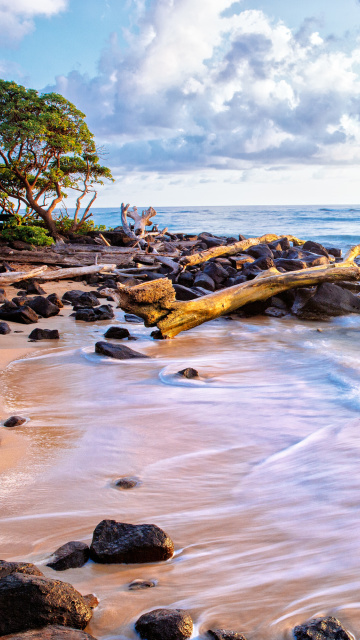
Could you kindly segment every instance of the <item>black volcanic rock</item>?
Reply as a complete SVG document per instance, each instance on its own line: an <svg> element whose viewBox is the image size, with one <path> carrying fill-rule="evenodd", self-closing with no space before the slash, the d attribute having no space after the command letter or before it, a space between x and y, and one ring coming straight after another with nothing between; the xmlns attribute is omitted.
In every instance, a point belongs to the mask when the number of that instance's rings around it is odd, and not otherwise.
<svg viewBox="0 0 360 640"><path fill-rule="evenodd" d="M131 349L124 345L120 345L102 341L96 343L95 348L95 352L101 355L104 355L116 359L122 360L138 358L146 358L150 357L146 355Z"/></svg>
<svg viewBox="0 0 360 640"><path fill-rule="evenodd" d="M113 520L103 520L96 527L93 534L93 539L90 548L90 558L96 562L108 564L117 563L142 563L163 561L171 558L174 552L174 546L172 541L168 535L158 527L152 524L145 524L135 525L124 523L120 523Z"/></svg>
<svg viewBox="0 0 360 640"><path fill-rule="evenodd" d="M24 306L17 308L9 308L10 303L6 303L6 309L4 309L4 304L0 309L0 319L9 322L14 322L24 324L37 323L39 319L38 315L33 309L28 306Z"/></svg>
<svg viewBox="0 0 360 640"><path fill-rule="evenodd" d="M42 296L37 296L31 300L30 299L29 305L37 314L45 318L49 318L58 314L60 310L58 306L52 303L49 299Z"/></svg>
<svg viewBox="0 0 360 640"><path fill-rule="evenodd" d="M90 550L87 544L79 541L72 541L63 545L54 552L53 556L46 565L57 571L61 571L73 568L82 567L88 560L90 556Z"/></svg>
<svg viewBox="0 0 360 640"><path fill-rule="evenodd" d="M29 340L39 341L42 340L51 340L58 339L60 338L59 331L56 329L52 330L48 329L35 328L29 335Z"/></svg>
<svg viewBox="0 0 360 640"><path fill-rule="evenodd" d="M123 328L116 326L111 326L106 332L104 335L105 338L112 339L121 339L128 338L130 335L129 331L125 328Z"/></svg>
<svg viewBox="0 0 360 640"><path fill-rule="evenodd" d="M302 319L309 320L314 320L353 313L360 314L360 298L349 291L337 285L330 283L323 283L317 287L301 288L296 290L296 296L291 310L293 314Z"/></svg>

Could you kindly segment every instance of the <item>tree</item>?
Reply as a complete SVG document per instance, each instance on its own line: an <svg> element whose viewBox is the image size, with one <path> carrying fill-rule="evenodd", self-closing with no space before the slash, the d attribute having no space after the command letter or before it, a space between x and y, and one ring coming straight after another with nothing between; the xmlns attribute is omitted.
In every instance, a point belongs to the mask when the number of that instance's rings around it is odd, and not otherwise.
<svg viewBox="0 0 360 640"><path fill-rule="evenodd" d="M10 212L12 199L17 202L17 210L24 204L29 212L36 214L43 220L48 230L55 239L60 239L53 217L54 209L66 198L68 189L79 191L73 226L74 231L91 215L90 208L97 195L95 186L103 183L104 179L113 180L109 169L99 163L99 158L93 137L84 120L85 115L61 95L54 93L42 94L8 81L0 80L0 194L5 203L0 202L0 206ZM90 195L90 200L79 220L80 206L85 195Z"/></svg>

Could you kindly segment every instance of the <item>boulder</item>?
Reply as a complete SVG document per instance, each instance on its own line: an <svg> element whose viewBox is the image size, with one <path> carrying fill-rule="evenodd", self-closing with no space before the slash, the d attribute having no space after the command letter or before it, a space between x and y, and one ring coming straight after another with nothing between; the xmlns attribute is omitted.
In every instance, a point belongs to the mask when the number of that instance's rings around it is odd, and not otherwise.
<svg viewBox="0 0 360 640"><path fill-rule="evenodd" d="M2 306L0 309L0 319L7 321L19 323L23 324L38 323L39 318L36 312L29 306L22 307L16 308L16 305L14 305L15 309L4 310Z"/></svg>
<svg viewBox="0 0 360 640"><path fill-rule="evenodd" d="M276 267L280 269L280 267L286 271L295 271L305 269L307 265L306 264L305 262L299 259L285 258L277 258L274 262Z"/></svg>
<svg viewBox="0 0 360 640"><path fill-rule="evenodd" d="M72 541L63 545L54 552L53 556L46 565L57 571L61 571L73 568L82 567L88 560L90 556L90 550L87 544L76 541Z"/></svg>
<svg viewBox="0 0 360 640"><path fill-rule="evenodd" d="M207 290L212 292L215 291L216 286L214 281L210 276L205 273L201 271L200 271L196 274L194 282L194 286L199 287L201 287Z"/></svg>
<svg viewBox="0 0 360 640"><path fill-rule="evenodd" d="M219 629L208 629L207 633L209 637L215 640L246 640L245 636L242 634L231 630Z"/></svg>
<svg viewBox="0 0 360 640"><path fill-rule="evenodd" d="M106 332L104 335L105 338L114 339L122 339L127 338L131 335L127 329L116 326L111 326Z"/></svg>
<svg viewBox="0 0 360 640"><path fill-rule="evenodd" d="M120 563L139 563L163 561L171 558L174 552L174 544L168 535L158 527L152 524L145 524L135 525L124 523L120 523L113 520L104 520L97 525L94 531L92 542L90 548L90 558L96 562L105 564Z"/></svg>
<svg viewBox="0 0 360 640"><path fill-rule="evenodd" d="M104 355L116 359L122 360L138 358L149 358L149 356L131 349L125 345L121 345L100 341L95 344L95 352L99 354Z"/></svg>
<svg viewBox="0 0 360 640"><path fill-rule="evenodd" d="M135 629L142 639L147 640L185 640L191 636L193 629L193 623L190 614L184 610L176 609L156 609L142 615L137 621L135 625Z"/></svg>
<svg viewBox="0 0 360 640"><path fill-rule="evenodd" d="M62 297L62 301L66 301L71 303L72 305L77 303L78 298L85 292L82 290L71 290L66 292L65 292Z"/></svg>
<svg viewBox="0 0 360 640"><path fill-rule="evenodd" d="M261 270L267 270L274 267L275 266L274 261L271 257L267 256L262 256L258 258L252 263L251 267L256 267L260 269Z"/></svg>
<svg viewBox="0 0 360 640"><path fill-rule="evenodd" d="M58 339L60 338L59 331L56 329L52 330L48 329L35 328L29 335L29 340L39 341L42 340L51 340Z"/></svg>
<svg viewBox="0 0 360 640"><path fill-rule="evenodd" d="M97 639L85 632L74 629L63 627L56 625L51 625L39 629L3 636L1 640L95 640Z"/></svg>
<svg viewBox="0 0 360 640"><path fill-rule="evenodd" d="M301 288L296 290L296 297L291 309L292 313L301 319L310 320L316 320L329 317L338 316L354 313L360 314L360 299L349 291L335 284L329 283L323 283L317 287Z"/></svg>
<svg viewBox="0 0 360 640"><path fill-rule="evenodd" d="M10 428L18 426L20 426L26 422L26 418L18 416L11 416L4 422L4 426Z"/></svg>
<svg viewBox="0 0 360 640"><path fill-rule="evenodd" d="M301 625L296 626L293 631L294 636L296 640L352 640L352 636L348 633L339 621L334 617L325 617L313 619Z"/></svg>
<svg viewBox="0 0 360 640"><path fill-rule="evenodd" d="M9 326L6 322L0 322L0 335L5 335L10 333L11 331L10 327Z"/></svg>
<svg viewBox="0 0 360 640"><path fill-rule="evenodd" d="M91 292L83 292L73 303L76 308L89 308L96 307L99 303L98 297L97 297L95 293Z"/></svg>
<svg viewBox="0 0 360 640"><path fill-rule="evenodd" d="M262 257L267 257L274 258L273 253L269 246L265 244L260 244L252 246L248 249L247 249L245 253L255 258L256 259Z"/></svg>
<svg viewBox="0 0 360 640"><path fill-rule="evenodd" d="M81 595L69 584L55 580L51 580L38 576L14 573L0 579L0 635L4 635L39 628L51 624L72 627L76 629L84 629L92 617L92 613L90 609L85 603Z"/></svg>
<svg viewBox="0 0 360 640"><path fill-rule="evenodd" d="M99 307L93 308L81 308L76 311L75 315L75 319L79 321L91 322L110 319L114 318L114 313L113 308L109 305L100 305Z"/></svg>
<svg viewBox="0 0 360 640"><path fill-rule="evenodd" d="M49 299L42 296L37 296L31 300L30 299L29 305L37 314L45 318L49 318L58 314L60 310L58 306L52 303Z"/></svg>
<svg viewBox="0 0 360 640"><path fill-rule="evenodd" d="M186 287L190 287L193 285L194 281L194 274L190 272L188 270L182 271L178 277L177 283Z"/></svg>
<svg viewBox="0 0 360 640"><path fill-rule="evenodd" d="M193 368L189 367L188 368L178 371L177 375L190 379L195 378L199 378L199 376L198 371Z"/></svg>
<svg viewBox="0 0 360 640"><path fill-rule="evenodd" d="M22 562L8 562L0 559L0 580L6 576L15 573L23 573L28 575L43 576L43 574L34 564Z"/></svg>
<svg viewBox="0 0 360 640"><path fill-rule="evenodd" d="M302 250L311 252L316 254L325 256L329 259L329 254L328 252L323 245L320 244L312 241L307 241L302 246Z"/></svg>
<svg viewBox="0 0 360 640"><path fill-rule="evenodd" d="M203 273L208 275L215 283L217 285L221 284L229 275L227 271L221 264L214 261L209 261L204 264Z"/></svg>

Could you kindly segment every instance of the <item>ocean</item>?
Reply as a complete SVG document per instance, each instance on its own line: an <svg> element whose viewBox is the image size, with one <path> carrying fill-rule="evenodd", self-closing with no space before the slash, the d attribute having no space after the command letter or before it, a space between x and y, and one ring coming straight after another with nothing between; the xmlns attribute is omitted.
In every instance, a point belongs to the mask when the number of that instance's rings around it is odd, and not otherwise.
<svg viewBox="0 0 360 640"><path fill-rule="evenodd" d="M75 322L66 309L51 322L62 334L56 347L42 344L28 357L11 363L1 375L7 415L24 415L30 418L25 428L6 434L24 448L21 457L0 474L0 556L5 559L35 562L48 576L70 582L82 593L95 593L101 601L87 631L100 640L135 640L134 622L142 613L160 607L188 609L195 622L193 638L199 638L208 628L226 628L244 633L248 640L288 640L294 626L314 616L335 615L357 638L360 632L360 473L360 316L356 315L320 322L301 321L294 317L219 318L169 340L154 341L142 323L128 324L121 309L115 309L116 319L92 324ZM345 248L359 241L359 207L263 207L159 208L157 222L173 231L255 236L268 232L293 235ZM91 541L92 530L104 517L130 523L153 523L164 529L175 542L175 556L167 562L141 565L99 565L89 562L83 567L58 574L45 566L50 553L69 540ZM126 327L137 340L128 345L151 357L142 360L116 361L94 354L94 345L111 325ZM109 208L95 211L95 221L112 227L119 224L119 213ZM137 476L140 485L127 492L115 488L115 480L124 476ZM142 591L127 590L133 579L154 580L156 587ZM188 380L176 374L187 366L198 370L200 379Z"/></svg>

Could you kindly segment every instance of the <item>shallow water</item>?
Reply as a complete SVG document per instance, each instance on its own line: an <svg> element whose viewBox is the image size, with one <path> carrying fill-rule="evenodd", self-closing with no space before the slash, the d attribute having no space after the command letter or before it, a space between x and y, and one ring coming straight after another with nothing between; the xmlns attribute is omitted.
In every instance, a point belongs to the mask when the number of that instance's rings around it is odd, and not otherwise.
<svg viewBox="0 0 360 640"><path fill-rule="evenodd" d="M6 438L21 444L18 461L0 475L1 522L0 531L1 557L10 560L28 560L43 566L52 551L69 540L90 541L93 528L105 517L131 523L155 523L175 540L175 557L164 564L100 566L90 562L82 568L57 573L44 566L45 575L72 582L82 593L94 592L101 599L88 630L100 639L135 638L133 623L144 611L163 606L189 609L196 624L194 637L214 625L245 632L249 639L287 637L294 625L318 614L337 615L356 636L360 631L360 540L359 410L360 406L360 316L354 316L325 323L305 323L292 318L219 319L168 341L151 341L150 330L139 324L125 324L122 311L116 310L117 324L128 327L139 340L128 345L151 356L150 360L114 361L93 354L93 346L109 325L103 322L88 326L70 319L59 347L38 352L7 367L3 379L8 414L17 413L31 417L25 426L6 433ZM117 477L138 476L142 483L133 490L123 491L113 487ZM157 587L143 591L127 591L127 584L137 578L157 580ZM182 379L175 373L189 365L200 372L200 380Z"/></svg>

